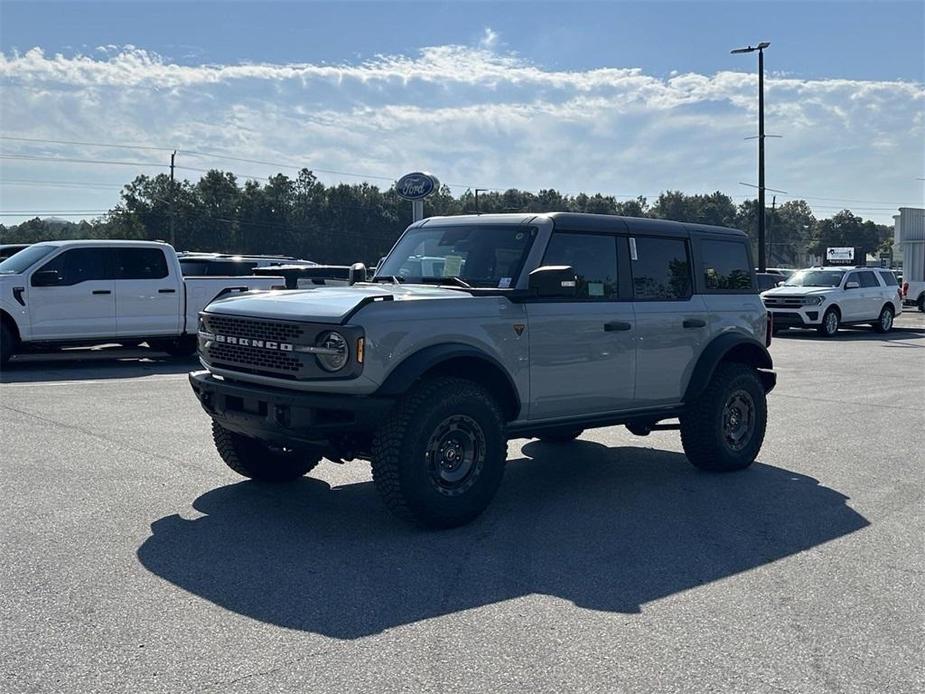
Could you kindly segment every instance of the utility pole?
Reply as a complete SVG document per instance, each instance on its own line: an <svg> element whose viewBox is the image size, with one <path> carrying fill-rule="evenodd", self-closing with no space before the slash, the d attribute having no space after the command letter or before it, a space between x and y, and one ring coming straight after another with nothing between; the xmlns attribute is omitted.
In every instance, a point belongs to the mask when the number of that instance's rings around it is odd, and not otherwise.
<svg viewBox="0 0 925 694"><path fill-rule="evenodd" d="M772 246L770 234L770 224L767 230L768 240L768 255L769 259L773 262L772 251ZM772 212L771 217L772 223L776 219L775 215L776 205L776 194L772 198Z"/></svg>
<svg viewBox="0 0 925 694"><path fill-rule="evenodd" d="M475 210L476 214L480 214L479 204L479 200L478 196L479 192L488 192L488 189L481 189L477 188L474 190L475 196Z"/></svg>
<svg viewBox="0 0 925 694"><path fill-rule="evenodd" d="M175 161L176 151L172 152L170 162L170 198L169 221L170 241L172 246L176 249L175 228L175 202L176 198L175 181Z"/></svg>
<svg viewBox="0 0 925 694"><path fill-rule="evenodd" d="M758 52L758 104L759 108L758 139L758 245L759 256L758 260L759 272L765 272L767 263L766 252L765 185L764 110L764 73L763 50L770 46L770 42L760 42L755 48L750 45L746 47L732 50L732 54Z"/></svg>

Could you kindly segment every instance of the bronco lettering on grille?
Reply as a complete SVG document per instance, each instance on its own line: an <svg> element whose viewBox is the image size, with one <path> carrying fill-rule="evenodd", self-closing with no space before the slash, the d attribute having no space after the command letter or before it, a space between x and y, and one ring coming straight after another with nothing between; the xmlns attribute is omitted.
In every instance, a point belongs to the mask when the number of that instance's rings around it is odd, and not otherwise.
<svg viewBox="0 0 925 694"><path fill-rule="evenodd" d="M289 343L282 343L251 338L247 338L215 334L215 341L221 343L272 350L289 352L293 352L293 345Z"/></svg>

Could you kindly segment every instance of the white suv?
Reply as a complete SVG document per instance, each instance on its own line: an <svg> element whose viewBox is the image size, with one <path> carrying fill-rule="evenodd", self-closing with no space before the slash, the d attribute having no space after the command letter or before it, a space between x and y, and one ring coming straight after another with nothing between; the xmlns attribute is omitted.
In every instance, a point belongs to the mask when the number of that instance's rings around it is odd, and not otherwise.
<svg viewBox="0 0 925 694"><path fill-rule="evenodd" d="M775 331L791 327L816 328L823 336L832 337L842 325L870 324L877 332L886 333L892 329L894 317L903 310L894 274L888 270L862 267L815 267L796 272L781 285L761 294L764 304L773 317Z"/></svg>

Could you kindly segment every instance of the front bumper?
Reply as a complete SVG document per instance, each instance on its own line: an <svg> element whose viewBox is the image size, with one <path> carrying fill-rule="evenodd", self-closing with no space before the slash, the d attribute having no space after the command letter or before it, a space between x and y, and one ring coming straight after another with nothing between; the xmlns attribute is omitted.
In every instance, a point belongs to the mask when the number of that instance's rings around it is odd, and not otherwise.
<svg viewBox="0 0 925 694"><path fill-rule="evenodd" d="M275 444L325 446L335 434L371 433L395 403L394 398L299 392L218 379L207 371L196 371L189 374L190 384L205 411L222 426L231 431Z"/></svg>
<svg viewBox="0 0 925 694"><path fill-rule="evenodd" d="M772 316L774 327L817 327L821 325L823 312L819 306L808 306L804 307L791 309L773 308L767 308L768 313Z"/></svg>

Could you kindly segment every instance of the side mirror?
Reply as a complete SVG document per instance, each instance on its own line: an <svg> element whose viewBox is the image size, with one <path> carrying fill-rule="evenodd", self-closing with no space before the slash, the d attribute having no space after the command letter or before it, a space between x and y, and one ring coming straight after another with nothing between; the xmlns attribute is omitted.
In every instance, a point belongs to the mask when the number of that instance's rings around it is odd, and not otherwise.
<svg viewBox="0 0 925 694"><path fill-rule="evenodd" d="M859 282L855 281L851 281L846 283L845 287L846 291L848 289L856 289L860 287Z"/></svg>
<svg viewBox="0 0 925 694"><path fill-rule="evenodd" d="M56 270L45 270L36 272L32 275L31 282L32 286L37 287L55 286L60 284L62 280L60 273Z"/></svg>
<svg viewBox="0 0 925 694"><path fill-rule="evenodd" d="M348 284L353 285L359 282L365 282L367 279L367 269L364 263L359 262L352 265L351 266L348 273Z"/></svg>
<svg viewBox="0 0 925 694"><path fill-rule="evenodd" d="M784 286L785 282L786 281L780 281L776 283L776 286L779 287Z"/></svg>
<svg viewBox="0 0 925 694"><path fill-rule="evenodd" d="M528 287L531 294L538 297L555 298L568 298L577 296L578 279L574 270L571 266L543 266L530 272L528 280Z"/></svg>

